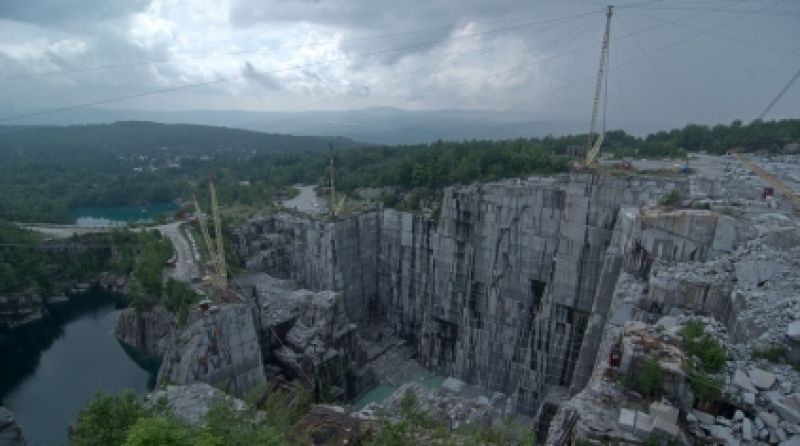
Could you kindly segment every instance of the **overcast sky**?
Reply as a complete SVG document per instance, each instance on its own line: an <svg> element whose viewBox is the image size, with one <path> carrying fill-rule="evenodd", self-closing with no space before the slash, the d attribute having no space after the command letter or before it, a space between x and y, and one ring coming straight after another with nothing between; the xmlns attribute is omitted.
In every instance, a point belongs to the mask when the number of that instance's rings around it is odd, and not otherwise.
<svg viewBox="0 0 800 446"><path fill-rule="evenodd" d="M588 120L605 17L599 0L391 0L3 0L0 11L0 119L36 109L47 109L101 101L100 108L159 110L216 109L299 111L383 106L410 109L489 109L501 116L523 114L539 118ZM755 118L800 68L800 3L795 0L621 0L612 19L611 68L608 84L608 116L611 121L656 124L664 128L691 122L716 123ZM800 80L766 118L800 117Z"/></svg>

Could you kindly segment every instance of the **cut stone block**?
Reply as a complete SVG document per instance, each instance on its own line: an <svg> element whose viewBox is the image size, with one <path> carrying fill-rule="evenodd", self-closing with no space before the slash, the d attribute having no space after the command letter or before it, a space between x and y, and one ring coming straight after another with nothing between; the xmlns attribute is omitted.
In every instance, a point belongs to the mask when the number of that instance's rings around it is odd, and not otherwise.
<svg viewBox="0 0 800 446"><path fill-rule="evenodd" d="M737 369L734 374L733 379L733 384L742 389L749 392L756 393L757 391L751 382L750 379L746 373L740 369Z"/></svg>
<svg viewBox="0 0 800 446"><path fill-rule="evenodd" d="M633 432L635 428L636 412L632 410L622 408L624 409L620 409L619 424L621 428L628 431Z"/></svg>
<svg viewBox="0 0 800 446"><path fill-rule="evenodd" d="M751 368L749 371L749 377L752 384L759 389L766 390L770 388L774 385L776 379L775 375L769 372L756 368Z"/></svg>
<svg viewBox="0 0 800 446"><path fill-rule="evenodd" d="M714 416L705 412L697 410L693 410L692 413L699 421L701 423L707 425L711 425L715 424L715 420Z"/></svg>
<svg viewBox="0 0 800 446"><path fill-rule="evenodd" d="M749 418L744 418L742 424L742 439L745 441L753 441L753 427L752 423Z"/></svg>
<svg viewBox="0 0 800 446"><path fill-rule="evenodd" d="M649 408L649 412L651 416L655 419L660 418L670 422L671 423L677 423L679 413L678 409L668 405L661 403L657 402L653 402Z"/></svg>
<svg viewBox="0 0 800 446"><path fill-rule="evenodd" d="M728 446L739 446L740 442L735 438L730 428L726 426L716 425L711 428L711 435L722 442L723 445Z"/></svg>
<svg viewBox="0 0 800 446"><path fill-rule="evenodd" d="M635 424L634 435L640 438L645 438L649 436L652 432L653 428L653 422L651 417L647 413L637 411Z"/></svg>
<svg viewBox="0 0 800 446"><path fill-rule="evenodd" d="M777 415L767 412L758 412L758 416L764 423L767 427L773 430L778 428L779 419Z"/></svg>
<svg viewBox="0 0 800 446"><path fill-rule="evenodd" d="M791 395L787 397L783 397L780 393L772 391L773 392L767 392L767 398L770 402L771 406L783 420L795 424L800 423L800 399L798 399L797 394Z"/></svg>
<svg viewBox="0 0 800 446"><path fill-rule="evenodd" d="M657 417L653 419L652 428L652 433L661 437L665 437L669 439L673 439L677 437L678 433L678 425L663 418Z"/></svg>
<svg viewBox="0 0 800 446"><path fill-rule="evenodd" d="M787 335L791 340L796 341L800 341L800 321L794 321L787 326Z"/></svg>

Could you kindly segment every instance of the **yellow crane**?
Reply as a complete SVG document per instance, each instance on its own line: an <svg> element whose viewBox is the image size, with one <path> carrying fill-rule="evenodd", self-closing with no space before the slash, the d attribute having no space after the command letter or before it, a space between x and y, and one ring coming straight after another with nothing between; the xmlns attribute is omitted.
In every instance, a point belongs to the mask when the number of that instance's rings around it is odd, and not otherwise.
<svg viewBox="0 0 800 446"><path fill-rule="evenodd" d="M203 213L196 196L192 195L196 213L196 217L199 223L204 241L207 248L208 256L213 268L213 272L210 276L210 283L215 289L216 293L214 293L215 300L219 300L219 294L226 292L228 287L227 276L227 266L225 260L223 237L217 197L213 181L209 180L209 187L211 198L211 211L214 227L216 240L212 241L204 213Z"/></svg>
<svg viewBox="0 0 800 446"><path fill-rule="evenodd" d="M613 14L613 6L608 6L606 14L607 19L605 29L602 46L592 111L586 154L583 167L589 167L596 162L605 136L605 112L607 100L607 78L609 46L610 26L611 18ZM602 132L596 132L598 109L600 100L600 93L605 90L603 102L603 119Z"/></svg>

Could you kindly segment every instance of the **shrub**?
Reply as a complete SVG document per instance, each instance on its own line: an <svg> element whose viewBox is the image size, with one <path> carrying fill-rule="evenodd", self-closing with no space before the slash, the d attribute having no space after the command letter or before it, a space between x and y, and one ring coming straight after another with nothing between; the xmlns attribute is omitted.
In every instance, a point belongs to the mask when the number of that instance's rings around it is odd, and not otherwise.
<svg viewBox="0 0 800 446"><path fill-rule="evenodd" d="M690 384L693 393L699 402L711 402L720 397L722 393L722 383L717 379L709 375L703 370L695 371L690 378Z"/></svg>
<svg viewBox="0 0 800 446"><path fill-rule="evenodd" d="M79 414L74 435L70 438L70 445L81 446L110 445L119 445L124 443L130 428L140 419L149 415L147 410L131 391L127 391L115 396L99 391L94 398Z"/></svg>
<svg viewBox="0 0 800 446"><path fill-rule="evenodd" d="M267 423L257 424L251 421L249 413L234 410L226 401L219 401L212 406L207 414L204 427L200 430L198 443L207 446L247 446L251 445L272 446L278 446L286 444L283 434L275 427Z"/></svg>
<svg viewBox="0 0 800 446"><path fill-rule="evenodd" d="M683 339L684 349L689 355L698 357L701 360L698 366L708 372L715 373L722 370L726 361L726 354L724 348L714 339L709 335L704 332L704 326L701 321L694 319L687 322L681 330L681 335Z"/></svg>
<svg viewBox="0 0 800 446"><path fill-rule="evenodd" d="M663 206L675 206L680 202L681 198L680 194L677 189L672 189L671 191L660 199L659 204Z"/></svg>
<svg viewBox="0 0 800 446"><path fill-rule="evenodd" d="M173 417L147 417L140 419L133 425L128 433L124 446L149 446L153 445L166 446L194 446L196 443L189 428L176 421Z"/></svg>
<svg viewBox="0 0 800 446"><path fill-rule="evenodd" d="M754 349L752 352L752 357L765 359L771 362L778 363L782 362L786 359L787 355L786 349L781 346L777 346L773 345L764 349Z"/></svg>
<svg viewBox="0 0 800 446"><path fill-rule="evenodd" d="M640 391L646 396L651 397L660 392L662 387L661 384L662 379L660 363L656 357L650 356L644 361L641 375L639 382Z"/></svg>

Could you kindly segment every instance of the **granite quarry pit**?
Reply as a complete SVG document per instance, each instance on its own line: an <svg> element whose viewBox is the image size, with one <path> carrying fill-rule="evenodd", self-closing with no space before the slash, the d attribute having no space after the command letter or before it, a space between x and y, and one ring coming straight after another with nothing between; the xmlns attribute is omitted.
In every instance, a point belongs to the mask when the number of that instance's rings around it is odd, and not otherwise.
<svg viewBox="0 0 800 446"><path fill-rule="evenodd" d="M779 196L762 199L763 181L751 175L733 158L697 155L693 174L627 173L618 175L578 173L445 188L438 214L381 209L353 213L333 220L292 211L248 220L233 230L233 245L246 271L232 281L244 302L193 310L183 328L173 329L166 347L140 335L141 342L165 353L159 383L179 386L202 380L239 397L272 380L296 380L313 389L323 387L339 402L351 402L379 384L398 390L387 400L349 409L351 418L368 421L380 407L390 412L399 392L412 390L424 401L437 401L453 409L442 415L453 423L491 423L510 415L521 418L547 444L563 444L579 437L594 442L640 443L650 438L681 443L770 444L800 440L800 376L791 364L799 360L800 314L800 229L793 204ZM688 357L680 338L681 327L697 319L726 352L725 366L713 376L722 383L725 397L699 408L686 367ZM640 371L646 358L656 356L664 382L659 401L650 401L620 384ZM769 361L758 353L771 349L783 352L781 361ZM432 388L412 381L422 376L441 377ZM681 201L665 207L658 202L675 190ZM137 330L150 325L147 320L128 324Z"/></svg>

